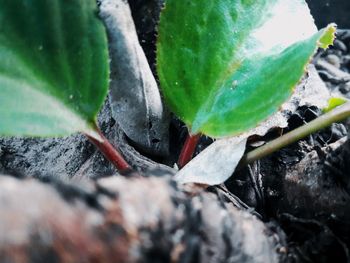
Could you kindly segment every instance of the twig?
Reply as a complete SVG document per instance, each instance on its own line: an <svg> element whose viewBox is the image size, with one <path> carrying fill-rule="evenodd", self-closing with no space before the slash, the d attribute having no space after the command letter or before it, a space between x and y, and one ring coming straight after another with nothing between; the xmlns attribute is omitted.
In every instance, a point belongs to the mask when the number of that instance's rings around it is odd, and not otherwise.
<svg viewBox="0 0 350 263"><path fill-rule="evenodd" d="M350 117L350 102L338 107L314 120L309 123L294 130L270 142L265 145L254 150L244 155L238 167L238 169L243 167L253 162L269 155L299 140L304 138L309 135L322 129L327 127L336 122L338 122Z"/></svg>

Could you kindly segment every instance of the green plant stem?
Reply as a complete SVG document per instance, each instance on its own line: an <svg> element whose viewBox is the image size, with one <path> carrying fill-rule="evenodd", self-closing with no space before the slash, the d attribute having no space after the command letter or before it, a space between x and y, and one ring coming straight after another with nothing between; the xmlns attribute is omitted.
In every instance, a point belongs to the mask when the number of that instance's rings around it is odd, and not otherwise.
<svg viewBox="0 0 350 263"><path fill-rule="evenodd" d="M338 122L350 117L350 102L338 107L314 120L309 123L294 130L250 152L243 156L239 165L238 169L243 167L253 162L269 155L279 150L284 147L296 142L301 139L302 139L311 134L331 125L333 123Z"/></svg>
<svg viewBox="0 0 350 263"><path fill-rule="evenodd" d="M201 134L191 135L190 133L187 137L180 154L178 161L178 167L181 168L183 167L191 160L194 153L199 140L201 136Z"/></svg>
<svg viewBox="0 0 350 263"><path fill-rule="evenodd" d="M96 125L95 129L96 131L100 136L102 140L101 141L94 138L86 134L85 134L90 141L91 142L96 146L109 161L115 165L119 172L124 173L131 171L132 169L129 165L125 160L121 154L108 140L102 133L98 127Z"/></svg>

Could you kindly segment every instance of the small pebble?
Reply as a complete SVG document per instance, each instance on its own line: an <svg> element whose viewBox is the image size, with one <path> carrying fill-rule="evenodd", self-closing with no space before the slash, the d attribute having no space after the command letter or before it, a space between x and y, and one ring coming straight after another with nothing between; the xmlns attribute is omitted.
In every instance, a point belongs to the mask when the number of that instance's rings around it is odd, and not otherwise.
<svg viewBox="0 0 350 263"><path fill-rule="evenodd" d="M339 87L339 91L344 94L346 95L350 93L350 82L348 82L341 84Z"/></svg>
<svg viewBox="0 0 350 263"><path fill-rule="evenodd" d="M338 29L337 32L337 37L338 39L342 39L343 42L345 42L349 40L350 40L350 30L346 30Z"/></svg>
<svg viewBox="0 0 350 263"><path fill-rule="evenodd" d="M343 63L345 64L349 64L350 66L350 55L347 55L343 57ZM350 70L350 67L349 68Z"/></svg>
<svg viewBox="0 0 350 263"><path fill-rule="evenodd" d="M339 57L333 54L330 54L324 59L328 62L337 68L341 68L339 67L341 66Z"/></svg>
<svg viewBox="0 0 350 263"><path fill-rule="evenodd" d="M288 249L285 247L280 247L278 251L280 252L278 253L285 254L288 252Z"/></svg>
<svg viewBox="0 0 350 263"><path fill-rule="evenodd" d="M340 50L344 53L347 53L348 49L346 45L341 41L339 40L335 40L334 43L334 47L339 50Z"/></svg>

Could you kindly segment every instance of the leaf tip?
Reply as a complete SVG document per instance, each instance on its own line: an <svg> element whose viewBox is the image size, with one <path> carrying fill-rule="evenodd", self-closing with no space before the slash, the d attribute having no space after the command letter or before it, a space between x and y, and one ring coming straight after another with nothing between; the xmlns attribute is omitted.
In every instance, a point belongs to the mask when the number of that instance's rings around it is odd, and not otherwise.
<svg viewBox="0 0 350 263"><path fill-rule="evenodd" d="M326 49L331 45L332 45L336 37L335 33L336 33L337 26L335 23L331 23L333 24L330 24L324 29L322 34L318 42L318 46L321 48Z"/></svg>
<svg viewBox="0 0 350 263"><path fill-rule="evenodd" d="M345 98L341 97L334 97L330 98L328 102L328 106L322 110L325 113L332 111L333 109L344 104L349 101Z"/></svg>

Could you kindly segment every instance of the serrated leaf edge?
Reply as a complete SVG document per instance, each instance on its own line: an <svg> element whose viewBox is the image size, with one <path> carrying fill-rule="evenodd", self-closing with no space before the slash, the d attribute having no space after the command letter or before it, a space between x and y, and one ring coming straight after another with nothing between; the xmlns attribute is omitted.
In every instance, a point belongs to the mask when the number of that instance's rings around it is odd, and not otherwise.
<svg viewBox="0 0 350 263"><path fill-rule="evenodd" d="M304 75L307 71L307 67L311 62L312 58L315 54L319 48L326 49L330 47L333 43L336 38L336 33L337 25L334 23L330 23L326 28L322 29L317 33L315 34L320 34L318 41L316 42L316 46L314 52L310 57L307 63L305 63L304 68L304 73L296 84L289 89L293 92L291 92L290 97L292 96L296 87L301 81ZM268 119L271 115L264 119L259 122L256 126L246 131L240 132L235 133L224 136L220 136L212 135L202 130L202 128L205 124L205 123L194 128L190 124L186 123L188 127L189 132L191 135L195 135L201 133L205 134L211 137L219 139L224 138L232 137L233 136L237 136L246 132L250 132L248 131L254 129L257 127L262 123ZM275 113L279 111L274 112Z"/></svg>

